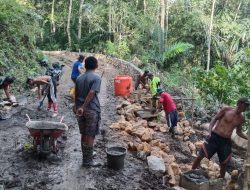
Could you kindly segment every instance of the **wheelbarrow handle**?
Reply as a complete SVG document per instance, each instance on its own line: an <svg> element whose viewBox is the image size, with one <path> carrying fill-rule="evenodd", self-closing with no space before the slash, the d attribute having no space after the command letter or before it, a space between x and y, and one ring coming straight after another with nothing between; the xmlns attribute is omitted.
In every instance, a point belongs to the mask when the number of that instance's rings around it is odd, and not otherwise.
<svg viewBox="0 0 250 190"><path fill-rule="evenodd" d="M64 116L62 116L60 120L60 122L61 124L64 118Z"/></svg>
<svg viewBox="0 0 250 190"><path fill-rule="evenodd" d="M26 114L26 116L28 119L28 121L32 121L31 120L28 114Z"/></svg>

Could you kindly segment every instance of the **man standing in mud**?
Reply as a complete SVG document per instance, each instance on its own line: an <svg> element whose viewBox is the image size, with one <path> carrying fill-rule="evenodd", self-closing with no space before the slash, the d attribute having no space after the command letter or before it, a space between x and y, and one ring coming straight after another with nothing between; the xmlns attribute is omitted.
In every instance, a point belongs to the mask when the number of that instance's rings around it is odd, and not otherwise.
<svg viewBox="0 0 250 190"><path fill-rule="evenodd" d="M237 108L228 107L222 108L216 115L212 120L209 126L209 136L207 142L204 143L200 151L198 156L195 160L193 164L192 169L196 169L199 165L202 159L206 156L209 160L216 152L218 154L220 165L220 178L224 178L227 164L230 159L232 154L231 149L231 136L234 129L235 129L238 136L247 140L247 136L242 132L242 126L244 122L244 116L241 114L246 111L247 107L250 105L250 101L246 98L242 98L238 100Z"/></svg>
<svg viewBox="0 0 250 190"><path fill-rule="evenodd" d="M101 165L93 161L93 148L95 137L99 132L99 127L101 119L101 112L99 100L97 95L100 91L101 83L101 77L96 74L95 71L98 67L98 60L94 57L88 57L85 61L85 66L86 72L78 77L76 81L75 90L76 88L75 95L75 101L74 112L76 113L80 132L81 134L82 160L82 165L86 167L87 166L98 166Z"/></svg>

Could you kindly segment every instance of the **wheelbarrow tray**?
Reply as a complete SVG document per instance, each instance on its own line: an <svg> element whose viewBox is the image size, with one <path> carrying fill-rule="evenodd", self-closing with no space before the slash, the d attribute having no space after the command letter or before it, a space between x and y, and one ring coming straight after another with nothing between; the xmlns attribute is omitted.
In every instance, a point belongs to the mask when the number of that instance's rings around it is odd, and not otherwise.
<svg viewBox="0 0 250 190"><path fill-rule="evenodd" d="M68 126L66 124L58 122L44 121L28 121L26 124L26 126L29 130L33 138L38 138L38 140L41 136L42 135L48 135L56 139L61 136L61 135L64 131L68 130Z"/></svg>

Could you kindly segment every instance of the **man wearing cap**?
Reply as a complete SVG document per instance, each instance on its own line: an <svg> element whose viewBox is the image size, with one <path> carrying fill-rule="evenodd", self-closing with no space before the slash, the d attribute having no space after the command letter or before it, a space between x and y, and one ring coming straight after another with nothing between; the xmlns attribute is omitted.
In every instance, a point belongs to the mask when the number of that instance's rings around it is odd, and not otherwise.
<svg viewBox="0 0 250 190"><path fill-rule="evenodd" d="M84 68L83 62L85 58L83 55L79 55L78 59L73 65L71 76L72 81L75 83L77 78L83 71L82 72L83 66Z"/></svg>
<svg viewBox="0 0 250 190"><path fill-rule="evenodd" d="M157 93L160 97L160 100L159 100L162 105L165 112L167 122L168 128L169 126L169 131L172 135L171 134L172 138L175 138L175 128L177 125L178 118L176 108L176 106L171 96L171 95L166 92L165 92L160 88L157 89Z"/></svg>
<svg viewBox="0 0 250 190"><path fill-rule="evenodd" d="M148 93L149 91L150 90L152 97L152 105L151 112L154 113L156 112L156 108L157 96L157 90L160 86L160 82L161 82L159 77L154 76L151 72L148 77L149 77L150 81L150 86L149 90L148 89Z"/></svg>
<svg viewBox="0 0 250 190"><path fill-rule="evenodd" d="M200 151L198 156L195 160L193 164L192 169L196 169L199 165L202 159L206 156L209 160L216 152L218 156L220 164L220 178L224 178L227 164L232 156L231 146L232 148L231 136L235 128L237 135L247 140L247 136L242 132L242 126L245 120L242 113L245 112L250 103L250 101L246 98L242 98L238 100L236 108L228 107L222 108L215 116L210 123L209 128L209 135L207 141L203 145Z"/></svg>

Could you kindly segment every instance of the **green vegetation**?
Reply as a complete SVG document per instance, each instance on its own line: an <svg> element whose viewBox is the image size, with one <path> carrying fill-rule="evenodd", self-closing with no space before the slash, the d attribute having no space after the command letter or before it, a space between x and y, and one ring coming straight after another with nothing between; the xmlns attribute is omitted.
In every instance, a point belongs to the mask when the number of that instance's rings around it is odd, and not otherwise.
<svg viewBox="0 0 250 190"><path fill-rule="evenodd" d="M49 50L63 50L93 52L100 52L130 61L135 57L143 61L142 68L149 68L160 75L169 91L177 87L187 96L191 96L193 91L208 104L234 104L238 96L250 96L249 81L249 56L245 51L250 48L250 20L249 16L250 0L224 0L220 1L216 0L211 1L203 0L135 0L131 1L125 0L53 0L49 1L39 0L0 0L1 5L0 10L0 69L1 73L15 74L20 80L27 75L34 75L37 71L37 58L43 56L36 52L36 49Z"/></svg>
<svg viewBox="0 0 250 190"><path fill-rule="evenodd" d="M29 75L33 75L37 70L36 64L35 62L37 54L36 53L35 41L39 32L39 21L41 17L35 13L35 12L29 5L25 4L18 3L18 1L8 0L0 0L0 58L0 71L2 76L5 75L15 76L18 82L24 82L24 78Z"/></svg>

